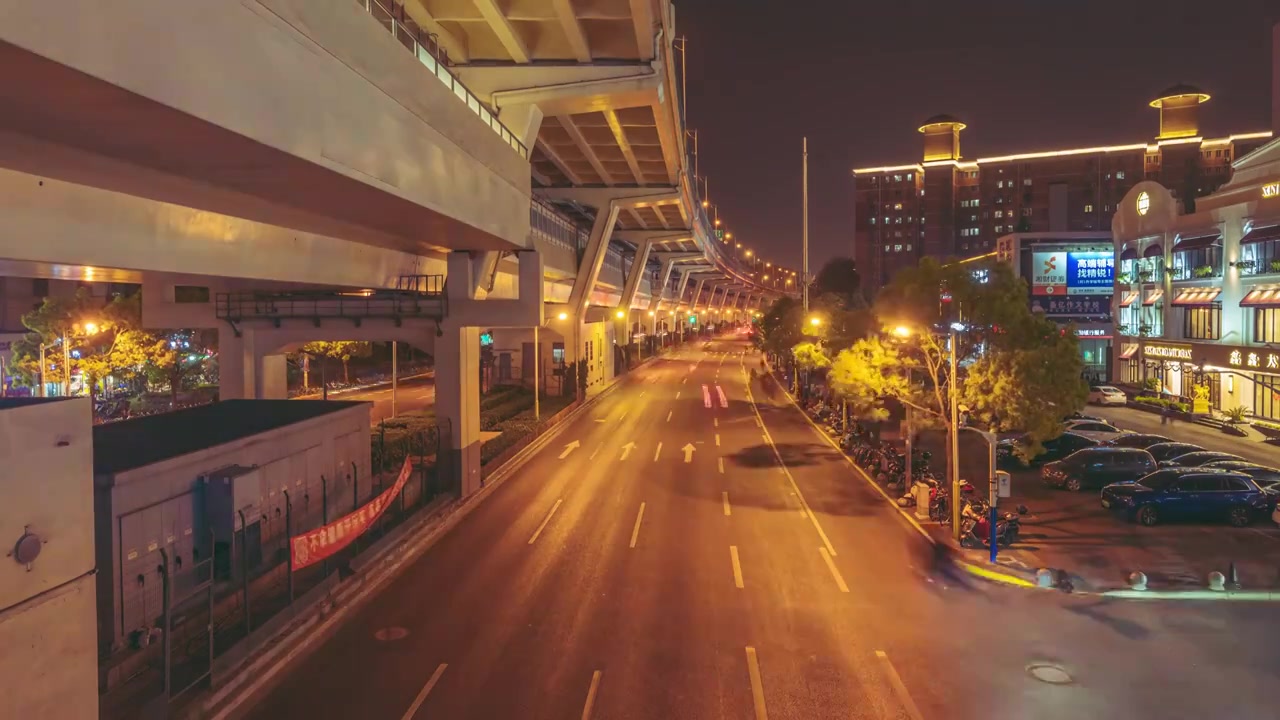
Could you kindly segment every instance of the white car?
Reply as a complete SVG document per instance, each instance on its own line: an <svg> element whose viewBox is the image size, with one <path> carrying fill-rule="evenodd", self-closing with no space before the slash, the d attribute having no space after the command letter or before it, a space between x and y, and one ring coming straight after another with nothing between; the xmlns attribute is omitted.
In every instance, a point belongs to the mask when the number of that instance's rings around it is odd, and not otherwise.
<svg viewBox="0 0 1280 720"><path fill-rule="evenodd" d="M1088 403L1102 405L1120 405L1122 406L1127 404L1127 397L1124 392L1117 388L1112 386L1091 386L1088 398Z"/></svg>
<svg viewBox="0 0 1280 720"><path fill-rule="evenodd" d="M1105 422L1085 420L1069 420L1064 423L1064 430L1102 443L1108 442L1122 435L1131 432L1116 427Z"/></svg>

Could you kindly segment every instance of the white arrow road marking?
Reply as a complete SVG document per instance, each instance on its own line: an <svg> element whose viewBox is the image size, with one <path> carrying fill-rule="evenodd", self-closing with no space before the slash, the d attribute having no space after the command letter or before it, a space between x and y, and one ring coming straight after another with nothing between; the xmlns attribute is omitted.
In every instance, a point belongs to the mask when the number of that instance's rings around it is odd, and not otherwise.
<svg viewBox="0 0 1280 720"><path fill-rule="evenodd" d="M565 445L564 451L559 455L558 459L564 459L576 449L580 446L580 441L575 440Z"/></svg>
<svg viewBox="0 0 1280 720"><path fill-rule="evenodd" d="M630 442L623 446L623 451L620 460L626 460L630 453L636 446L635 442Z"/></svg>
<svg viewBox="0 0 1280 720"><path fill-rule="evenodd" d="M693 454L696 449L692 443L687 443L682 449L684 453L685 457L684 461L687 463L691 462Z"/></svg>
<svg viewBox="0 0 1280 720"><path fill-rule="evenodd" d="M704 405L707 408L711 408L712 406L711 398L708 386L704 384L701 386Z"/></svg>
<svg viewBox="0 0 1280 720"><path fill-rule="evenodd" d="M716 384L716 388L721 408L727 408L727 399L725 394L721 386L717 385Z"/></svg>

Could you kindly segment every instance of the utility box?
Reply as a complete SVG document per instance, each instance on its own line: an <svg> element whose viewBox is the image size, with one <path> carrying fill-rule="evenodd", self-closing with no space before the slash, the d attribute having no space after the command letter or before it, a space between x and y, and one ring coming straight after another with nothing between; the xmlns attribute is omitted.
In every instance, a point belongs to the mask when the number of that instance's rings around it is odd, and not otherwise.
<svg viewBox="0 0 1280 720"><path fill-rule="evenodd" d="M262 564L261 504L263 496L262 472L259 468L234 465L210 473L203 479L206 519L214 544L214 577L223 580L232 579L232 568L240 568L244 573L254 570Z"/></svg>

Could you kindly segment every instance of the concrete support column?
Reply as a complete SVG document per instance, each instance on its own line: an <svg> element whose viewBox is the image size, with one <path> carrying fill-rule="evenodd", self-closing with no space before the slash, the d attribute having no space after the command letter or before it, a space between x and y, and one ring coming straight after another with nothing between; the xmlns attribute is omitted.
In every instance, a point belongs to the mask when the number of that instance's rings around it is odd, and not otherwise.
<svg viewBox="0 0 1280 720"><path fill-rule="evenodd" d="M531 103L523 103L500 107L498 115L500 121L510 130L515 133L517 137L531 152L537 139L544 114L538 105Z"/></svg>
<svg viewBox="0 0 1280 720"><path fill-rule="evenodd" d="M621 207L617 203L611 202L604 207L599 208L592 228L589 241L569 298L569 313L572 320L582 324L590 295L598 278Z"/></svg>
<svg viewBox="0 0 1280 720"><path fill-rule="evenodd" d="M461 497L467 497L481 487L480 396L479 378L480 360L479 328L460 326L447 321L440 326L443 335L435 338L435 359L436 415L449 425L449 460L441 466L448 469L448 478Z"/></svg>
<svg viewBox="0 0 1280 720"><path fill-rule="evenodd" d="M218 327L218 339L219 399L287 399L287 366L286 357L283 353L267 354L268 348L260 332L250 328L244 328L237 337L229 326Z"/></svg>
<svg viewBox="0 0 1280 720"><path fill-rule="evenodd" d="M684 297L688 284L691 273L692 272L687 270L681 272L681 277L678 289L675 295L675 301L677 308L684 302Z"/></svg>

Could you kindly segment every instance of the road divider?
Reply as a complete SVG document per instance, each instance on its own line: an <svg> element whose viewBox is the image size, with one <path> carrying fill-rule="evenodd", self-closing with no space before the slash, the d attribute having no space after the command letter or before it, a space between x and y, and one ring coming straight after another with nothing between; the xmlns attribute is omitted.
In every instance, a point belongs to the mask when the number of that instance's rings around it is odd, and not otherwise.
<svg viewBox="0 0 1280 720"><path fill-rule="evenodd" d="M825 547L820 547L819 551L831 573L838 587L842 593L848 593L849 589L836 566L832 557Z"/></svg>
<svg viewBox="0 0 1280 720"><path fill-rule="evenodd" d="M629 547L633 549L636 547L639 531L640 531L646 505L643 501L640 504L638 513L634 525L632 535L631 535Z"/></svg>
<svg viewBox="0 0 1280 720"><path fill-rule="evenodd" d="M581 720L590 720L601 680L602 675L602 671L596 669L593 673L584 705Z"/></svg>
<svg viewBox="0 0 1280 720"><path fill-rule="evenodd" d="M756 720L767 720L767 716L762 680L756 649L748 645L745 649L755 715Z"/></svg>
<svg viewBox="0 0 1280 720"><path fill-rule="evenodd" d="M414 699L410 706L402 717L402 720L413 720L414 716L420 708L447 668L447 664L441 663L432 674L426 684Z"/></svg>
<svg viewBox="0 0 1280 720"><path fill-rule="evenodd" d="M550 521L562 503L562 499L557 499L555 503L535 532L528 541L529 545L533 545Z"/></svg>

